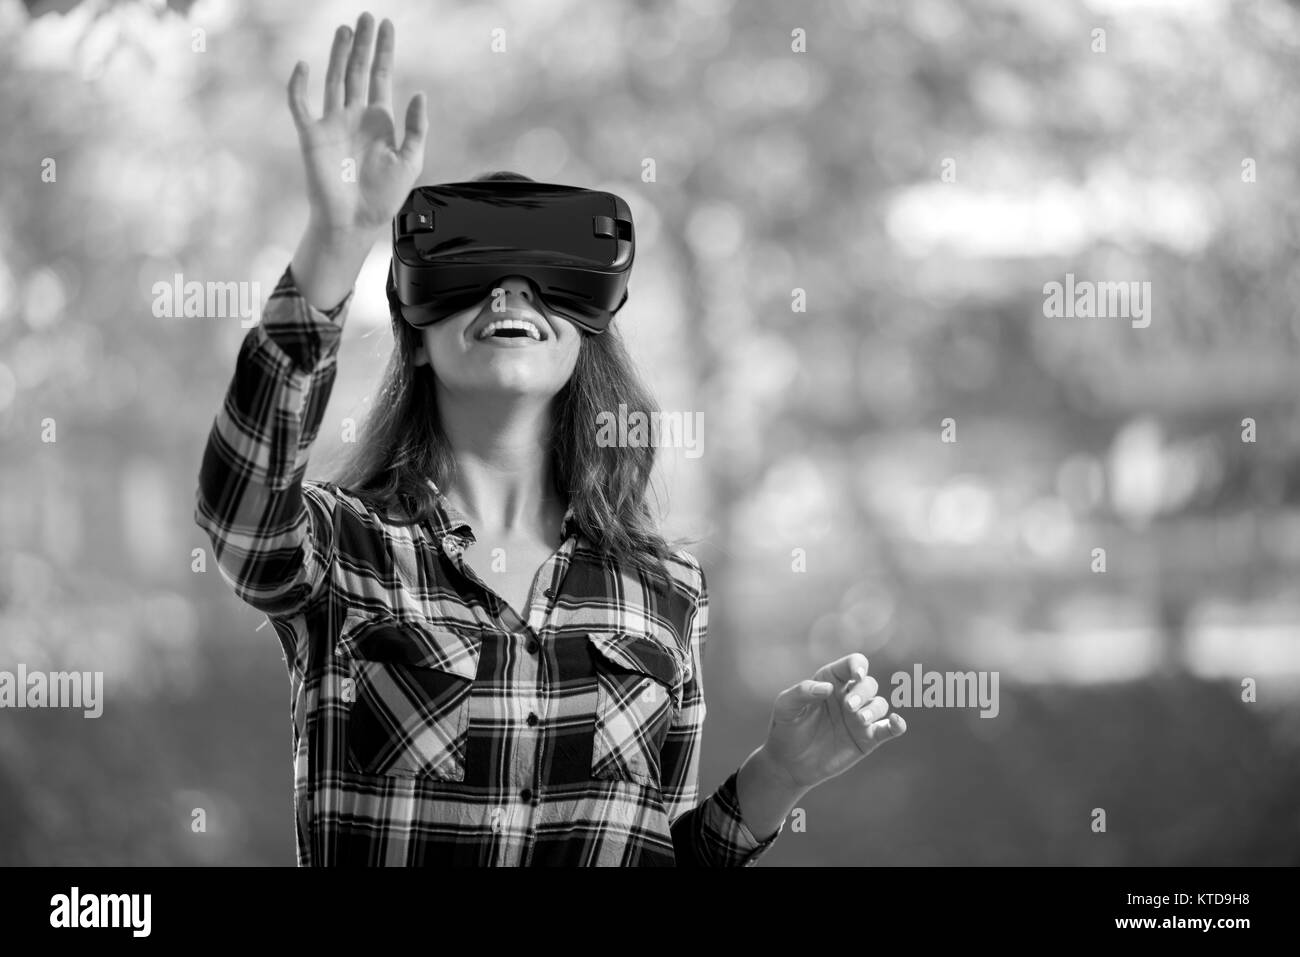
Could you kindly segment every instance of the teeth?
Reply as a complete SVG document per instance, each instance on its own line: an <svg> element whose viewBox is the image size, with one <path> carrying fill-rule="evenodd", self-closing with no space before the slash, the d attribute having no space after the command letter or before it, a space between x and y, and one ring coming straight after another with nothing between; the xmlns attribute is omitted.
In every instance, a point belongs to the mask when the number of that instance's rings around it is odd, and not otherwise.
<svg viewBox="0 0 1300 957"><path fill-rule="evenodd" d="M508 328L524 330L534 341L542 341L541 332L534 323L525 320L511 319L493 321L481 331L477 338L481 340L494 335L498 330Z"/></svg>

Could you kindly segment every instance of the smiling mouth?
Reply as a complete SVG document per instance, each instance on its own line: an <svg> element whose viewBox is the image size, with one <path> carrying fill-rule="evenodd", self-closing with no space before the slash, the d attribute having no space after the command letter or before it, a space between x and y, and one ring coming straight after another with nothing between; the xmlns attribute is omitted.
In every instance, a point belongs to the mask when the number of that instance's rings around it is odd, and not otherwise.
<svg viewBox="0 0 1300 957"><path fill-rule="evenodd" d="M479 341L494 338L526 338L541 342L546 338L536 323L526 319L500 319L490 323L481 330L475 338Z"/></svg>

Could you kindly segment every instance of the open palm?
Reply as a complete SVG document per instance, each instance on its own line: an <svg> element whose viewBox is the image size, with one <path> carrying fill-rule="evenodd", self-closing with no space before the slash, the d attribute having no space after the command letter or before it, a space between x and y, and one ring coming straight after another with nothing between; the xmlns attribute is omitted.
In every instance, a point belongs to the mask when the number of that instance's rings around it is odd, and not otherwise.
<svg viewBox="0 0 1300 957"><path fill-rule="evenodd" d="M298 62L289 81L289 104L299 136L305 165L311 215L317 226L329 231L371 231L391 221L422 171L427 120L423 93L414 94L406 110L404 138L399 146L392 111L393 25L386 19L379 25L373 58L371 48L376 34L373 16L364 12L358 19L355 33L347 26L339 26L334 38L325 81L323 114L313 119L307 100L307 64Z"/></svg>

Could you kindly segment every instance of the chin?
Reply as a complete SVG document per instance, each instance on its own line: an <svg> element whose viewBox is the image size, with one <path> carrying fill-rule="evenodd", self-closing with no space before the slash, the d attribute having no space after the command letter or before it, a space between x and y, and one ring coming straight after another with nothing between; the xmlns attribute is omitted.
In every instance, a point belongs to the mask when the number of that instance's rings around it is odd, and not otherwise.
<svg viewBox="0 0 1300 957"><path fill-rule="evenodd" d="M471 388L475 391L501 394L549 396L554 395L564 384L551 382L552 377L541 370L527 367L527 362L493 362L491 369L484 370L484 374L476 377Z"/></svg>

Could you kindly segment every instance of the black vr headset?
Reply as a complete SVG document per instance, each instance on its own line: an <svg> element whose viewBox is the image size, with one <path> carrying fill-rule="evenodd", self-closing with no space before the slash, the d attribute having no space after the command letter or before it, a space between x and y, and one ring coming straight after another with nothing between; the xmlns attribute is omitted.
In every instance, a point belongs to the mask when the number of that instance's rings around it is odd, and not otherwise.
<svg viewBox="0 0 1300 957"><path fill-rule="evenodd" d="M634 256L634 233L630 209L623 199L611 193L529 181L473 181L414 188L393 220L393 249L390 282L404 320L420 329L480 303L506 276L520 275L529 280L549 310L594 335L604 331L627 299L627 287Z"/></svg>

